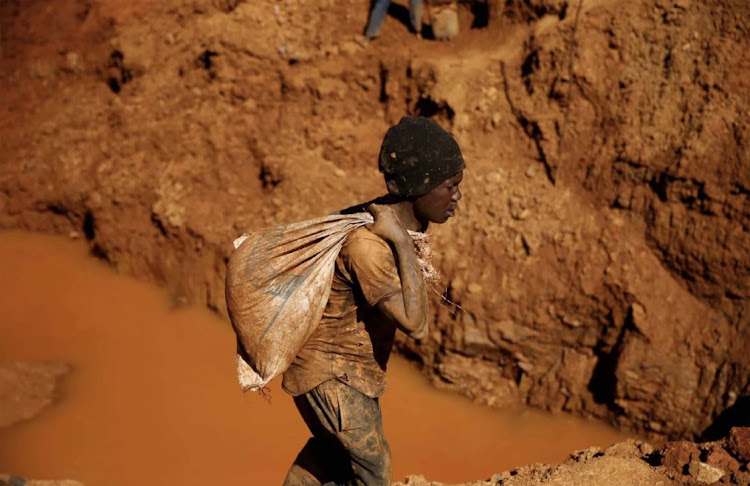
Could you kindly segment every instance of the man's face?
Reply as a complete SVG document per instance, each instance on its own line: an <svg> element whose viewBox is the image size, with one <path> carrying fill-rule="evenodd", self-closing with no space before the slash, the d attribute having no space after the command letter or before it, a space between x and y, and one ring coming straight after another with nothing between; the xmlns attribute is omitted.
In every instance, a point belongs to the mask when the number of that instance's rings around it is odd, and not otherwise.
<svg viewBox="0 0 750 486"><path fill-rule="evenodd" d="M424 224L431 222L441 224L445 222L454 215L459 200L461 199L462 195L459 189L459 185L463 178L463 169L455 175L425 195L419 198L414 201L414 208L416 217Z"/></svg>

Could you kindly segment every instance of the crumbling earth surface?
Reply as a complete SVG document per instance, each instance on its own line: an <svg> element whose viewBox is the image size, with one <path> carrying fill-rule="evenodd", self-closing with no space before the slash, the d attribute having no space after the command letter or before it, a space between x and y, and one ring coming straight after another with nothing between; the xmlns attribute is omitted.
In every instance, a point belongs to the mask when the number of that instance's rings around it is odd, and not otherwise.
<svg viewBox="0 0 750 486"><path fill-rule="evenodd" d="M467 483L460 486L606 486L619 485L642 486L694 486L710 484L724 484L743 485L750 484L750 473L747 462L742 462L743 448L750 447L748 439L750 428L732 428L728 439L698 444L686 441L668 442L658 450L648 443L634 440L615 444L606 449L592 448L574 453L561 465L535 464L493 475L489 480ZM421 476L409 476L404 483L398 483L394 486L448 486L437 482L430 481ZM744 440L744 446L733 445L733 436L736 440Z"/></svg>
<svg viewBox="0 0 750 486"><path fill-rule="evenodd" d="M63 233L88 240L93 253L123 272L168 286L176 305L197 301L225 314L223 281L232 239L246 231L330 213L384 192L375 159L384 130L406 113L431 117L453 132L468 163L460 212L449 224L433 229L432 240L446 286L436 289L432 332L422 343L401 343L402 352L420 362L435 383L496 406L515 403L603 418L638 432L682 439L726 432L727 426L747 419L750 390L750 116L750 4L742 0L513 0L481 9L461 4L459 37L450 42L418 41L398 19L389 16L378 40L366 46L356 41L368 15L363 3L350 0L293 1L167 0L158 3L119 0L7 1L0 3L0 93L0 227Z"/></svg>
<svg viewBox="0 0 750 486"><path fill-rule="evenodd" d="M52 361L10 361L2 360L0 364L0 428L9 426L15 423L35 417L45 408L53 403L57 395L58 384L62 377L70 372L70 367L64 363Z"/></svg>

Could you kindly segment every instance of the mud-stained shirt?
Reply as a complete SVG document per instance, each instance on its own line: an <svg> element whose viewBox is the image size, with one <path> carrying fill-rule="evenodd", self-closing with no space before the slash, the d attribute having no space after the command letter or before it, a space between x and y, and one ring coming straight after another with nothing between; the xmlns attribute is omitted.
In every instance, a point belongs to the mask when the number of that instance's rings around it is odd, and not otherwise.
<svg viewBox="0 0 750 486"><path fill-rule="evenodd" d="M401 284L392 250L386 242L365 228L359 228L351 233L345 242L336 260L330 295L321 320L317 328L284 374L282 387L291 395L296 396L306 393L325 381L336 379L373 398L381 395L386 388L385 371L395 337L396 325L374 308L382 300L401 293Z"/></svg>

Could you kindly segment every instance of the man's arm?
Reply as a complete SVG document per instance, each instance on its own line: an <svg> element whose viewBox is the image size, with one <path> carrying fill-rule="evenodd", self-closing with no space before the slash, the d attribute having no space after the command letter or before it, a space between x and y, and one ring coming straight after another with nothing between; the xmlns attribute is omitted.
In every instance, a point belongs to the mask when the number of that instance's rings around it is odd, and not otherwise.
<svg viewBox="0 0 750 486"><path fill-rule="evenodd" d="M409 236L409 240L403 243L399 242L393 242L399 273L401 280L402 292L383 300L375 307L388 318L396 322L405 333L415 339L421 339L425 337L428 325L428 308L426 288L417 260L413 242Z"/></svg>
<svg viewBox="0 0 750 486"><path fill-rule="evenodd" d="M415 339L421 339L426 335L428 319L428 302L426 288L416 254L413 241L394 212L386 206L369 206L368 211L372 212L376 222L369 227L370 231L390 243L393 249L401 283L401 292L386 298L377 303L375 307L388 318L395 322L406 334Z"/></svg>

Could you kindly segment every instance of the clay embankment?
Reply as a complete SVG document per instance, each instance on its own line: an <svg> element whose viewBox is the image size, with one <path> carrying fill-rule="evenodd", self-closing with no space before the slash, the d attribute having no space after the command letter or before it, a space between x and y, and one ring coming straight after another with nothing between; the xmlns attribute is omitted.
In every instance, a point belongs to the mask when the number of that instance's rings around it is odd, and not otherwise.
<svg viewBox="0 0 750 486"><path fill-rule="evenodd" d="M744 1L582 1L514 1L484 29L469 30L471 13L461 10L463 34L453 43L417 42L391 18L380 40L365 49L352 40L367 17L359 1L341 0L318 3L169 0L155 6L114 0L107 2L4 2L0 8L2 27L0 154L0 226L66 233L89 240L93 251L121 271L169 286L176 303L199 301L223 313L223 274L230 241L242 231L323 214L379 194L375 157L382 132L405 112L433 117L450 128L462 144L469 164L460 218L433 233L449 297L460 309L435 305L433 332L422 345L403 347L438 383L493 405L521 402L540 408L606 418L632 430L675 437L697 437L718 419L746 409L750 385L748 302L750 295L750 168L748 140L750 12Z"/></svg>

